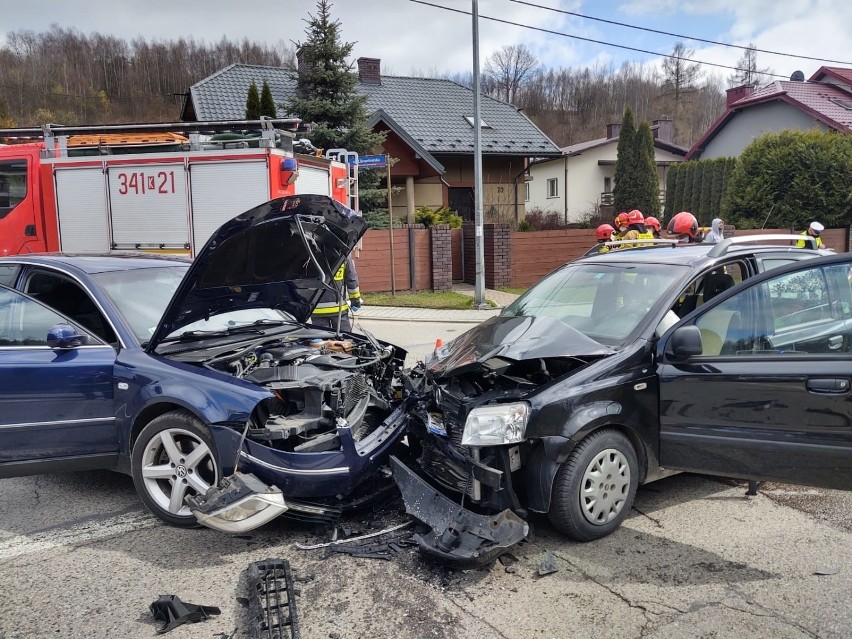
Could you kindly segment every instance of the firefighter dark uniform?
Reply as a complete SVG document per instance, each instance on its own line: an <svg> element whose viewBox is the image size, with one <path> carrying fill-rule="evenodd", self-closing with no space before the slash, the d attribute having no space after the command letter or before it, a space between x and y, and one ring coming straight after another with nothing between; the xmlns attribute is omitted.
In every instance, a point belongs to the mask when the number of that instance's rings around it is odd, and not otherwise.
<svg viewBox="0 0 852 639"><path fill-rule="evenodd" d="M353 312L358 310L363 302L359 286L358 275L351 257L347 257L344 263L335 274L332 282L335 292L325 289L311 317L311 324L334 329L337 325L338 316L340 316L340 331L352 331L352 325L349 313L350 305Z"/></svg>

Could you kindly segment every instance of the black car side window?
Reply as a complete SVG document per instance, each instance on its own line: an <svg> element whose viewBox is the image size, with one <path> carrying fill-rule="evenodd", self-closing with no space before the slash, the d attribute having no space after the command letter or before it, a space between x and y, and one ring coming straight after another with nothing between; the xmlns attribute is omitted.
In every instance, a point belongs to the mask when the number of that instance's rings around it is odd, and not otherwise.
<svg viewBox="0 0 852 639"><path fill-rule="evenodd" d="M849 265L843 264L785 274L746 289L698 318L695 323L702 333L702 356L750 356L759 355L834 354L847 356L852 350L852 297Z"/></svg>

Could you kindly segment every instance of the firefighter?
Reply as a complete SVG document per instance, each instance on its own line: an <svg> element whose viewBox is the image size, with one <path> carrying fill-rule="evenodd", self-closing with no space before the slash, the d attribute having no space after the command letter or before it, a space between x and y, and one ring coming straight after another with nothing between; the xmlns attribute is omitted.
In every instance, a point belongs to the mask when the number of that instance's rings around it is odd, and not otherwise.
<svg viewBox="0 0 852 639"><path fill-rule="evenodd" d="M686 211L682 211L673 216L667 227L667 234L675 236L684 243L699 243L704 240L704 236L700 229L697 221L694 215Z"/></svg>
<svg viewBox="0 0 852 639"><path fill-rule="evenodd" d="M657 218L652 216L645 217L645 226L653 235L654 239L661 239L661 223Z"/></svg>
<svg viewBox="0 0 852 639"><path fill-rule="evenodd" d="M821 232L824 230L824 226L818 221L813 221L807 230L800 234L815 238L816 245L817 249L821 249L825 248L824 244L820 237ZM796 246L801 248L810 247L811 243L804 240L799 240L796 244Z"/></svg>
<svg viewBox="0 0 852 639"><path fill-rule="evenodd" d="M359 287L358 275L351 257L347 256L345 261L334 275L332 284L333 290L325 289L311 317L311 324L318 326L337 329L338 316L340 318L339 331L352 332L352 324L348 311L356 312L361 308L363 301Z"/></svg>
<svg viewBox="0 0 852 639"><path fill-rule="evenodd" d="M653 233L646 228L644 216L637 208L627 213L627 219L628 225L622 236L622 240L649 239L654 239Z"/></svg>
<svg viewBox="0 0 852 639"><path fill-rule="evenodd" d="M629 225L627 212L621 212L614 218L614 224L615 232L613 236L613 240L619 240L623 239L623 234L626 232Z"/></svg>
<svg viewBox="0 0 852 639"><path fill-rule="evenodd" d="M613 240L615 232L615 228L611 225L606 223L598 226L596 230L598 253L603 253L607 252L611 249L606 246L606 242L609 242Z"/></svg>

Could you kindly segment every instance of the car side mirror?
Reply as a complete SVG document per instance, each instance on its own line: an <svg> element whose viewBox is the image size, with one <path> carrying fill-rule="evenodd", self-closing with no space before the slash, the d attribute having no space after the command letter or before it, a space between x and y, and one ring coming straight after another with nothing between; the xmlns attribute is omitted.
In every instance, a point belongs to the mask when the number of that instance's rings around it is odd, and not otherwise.
<svg viewBox="0 0 852 639"><path fill-rule="evenodd" d="M696 325L687 325L676 329L670 338L667 350L677 360L685 360L692 356L700 355L704 352L700 330Z"/></svg>
<svg viewBox="0 0 852 639"><path fill-rule="evenodd" d="M65 349L78 347L88 344L89 339L87 335L79 333L77 329L73 326L68 324L56 324L49 329L47 336L47 345L51 348L56 348Z"/></svg>

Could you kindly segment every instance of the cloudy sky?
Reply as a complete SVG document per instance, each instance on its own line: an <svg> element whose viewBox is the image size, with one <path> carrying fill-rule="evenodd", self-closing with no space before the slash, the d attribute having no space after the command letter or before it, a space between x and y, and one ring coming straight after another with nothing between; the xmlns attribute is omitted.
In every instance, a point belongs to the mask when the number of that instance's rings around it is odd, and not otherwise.
<svg viewBox="0 0 852 639"><path fill-rule="evenodd" d="M607 24L540 8L548 7L693 37L744 45L752 42L760 49L840 61L852 67L852 41L848 29L852 22L852 3L848 0L528 0L526 4L505 0L479 0L481 59L505 44L525 43L546 67L579 66L608 61L618 65L626 60L652 64L658 57L489 20L487 16L528 26L659 53L669 53L678 38ZM207 41L247 38L272 44L304 39L305 18L316 9L316 0L254 0L245 3L232 0L108 0L30 0L3 3L0 38L8 31L47 29L51 23L89 33L94 31L126 38L172 39L184 36ZM471 70L471 17L463 14L407 0L335 0L331 14L341 21L344 40L357 42L352 55L381 58L383 73L396 74L462 72ZM824 62L759 53L758 63L787 78L797 68L809 76ZM694 59L734 66L743 51L689 40L686 44L695 49ZM469 12L472 0L427 0L431 4ZM707 66L706 71L725 77L732 72Z"/></svg>

